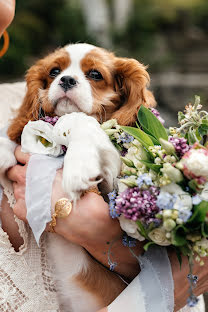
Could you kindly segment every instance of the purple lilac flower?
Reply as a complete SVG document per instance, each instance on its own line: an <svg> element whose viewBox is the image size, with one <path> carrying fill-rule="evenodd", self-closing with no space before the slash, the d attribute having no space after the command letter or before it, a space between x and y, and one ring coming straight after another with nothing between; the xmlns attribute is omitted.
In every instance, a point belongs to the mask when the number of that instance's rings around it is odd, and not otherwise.
<svg viewBox="0 0 208 312"><path fill-rule="evenodd" d="M161 123L162 124L166 123L165 122L165 121L160 115L159 111L157 109L153 108L150 109L151 111L157 118Z"/></svg>
<svg viewBox="0 0 208 312"><path fill-rule="evenodd" d="M146 184L147 186L152 185L152 180L150 176L146 173L145 173L143 174L142 174L138 177L136 181L139 188L141 188L143 184Z"/></svg>
<svg viewBox="0 0 208 312"><path fill-rule="evenodd" d="M181 158L185 153L189 151L191 147L187 144L187 140L184 138L175 138L171 136L170 138L169 136L169 142L172 143L175 149L177 155Z"/></svg>
<svg viewBox="0 0 208 312"><path fill-rule="evenodd" d="M129 247L131 248L136 246L136 239L133 238L129 236L125 233L123 235L122 242L125 247Z"/></svg>
<svg viewBox="0 0 208 312"><path fill-rule="evenodd" d="M177 195L173 194L172 196L170 193L166 192L161 192L157 198L157 199L156 203L160 210L169 209L173 209L173 207L177 199Z"/></svg>
<svg viewBox="0 0 208 312"><path fill-rule="evenodd" d="M123 214L125 218L135 221L139 219L143 222L148 224L152 222L156 219L155 216L159 211L159 209L156 204L157 197L159 194L159 189L153 186L152 186L147 190L140 190L139 187L129 188L127 189L118 196L116 200L116 209L118 213Z"/></svg>
<svg viewBox="0 0 208 312"><path fill-rule="evenodd" d="M59 118L58 116L50 117L51 116L46 116L39 119L49 123L53 126L55 125Z"/></svg>

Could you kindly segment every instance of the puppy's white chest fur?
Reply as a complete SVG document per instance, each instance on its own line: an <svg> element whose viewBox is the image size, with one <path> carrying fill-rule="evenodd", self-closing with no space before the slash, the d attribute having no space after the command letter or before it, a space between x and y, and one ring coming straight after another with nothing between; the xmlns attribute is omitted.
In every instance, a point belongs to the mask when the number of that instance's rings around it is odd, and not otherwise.
<svg viewBox="0 0 208 312"><path fill-rule="evenodd" d="M99 308L101 308L101 304L96 299L94 295L86 291L86 289L82 288L76 279L80 272L86 272L88 269L88 257L86 253L83 248L77 245L71 243L67 241L63 238L56 235L57 234L48 233L49 246L48 250L48 254L51 261L53 265L55 273L55 280L58 293L59 297L61 311L68 312L89 312L98 311Z"/></svg>

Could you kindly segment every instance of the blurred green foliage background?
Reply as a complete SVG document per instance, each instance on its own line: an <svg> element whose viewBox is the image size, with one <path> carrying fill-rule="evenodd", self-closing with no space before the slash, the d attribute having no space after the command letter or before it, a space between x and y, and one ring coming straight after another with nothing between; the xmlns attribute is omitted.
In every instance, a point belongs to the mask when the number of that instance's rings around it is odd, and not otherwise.
<svg viewBox="0 0 208 312"><path fill-rule="evenodd" d="M124 29L115 29L113 21L114 19L112 6L113 0L108 0L108 4L111 10L109 33L108 34L112 43L110 48L121 55L134 57L145 63L150 65L151 72L155 72L167 70L172 67L180 67L180 71L187 71L187 66L181 57L192 48L197 49L197 44L201 44L203 40L207 39L208 31L208 0L134 0L133 9L130 15L127 23ZM6 79L12 80L23 76L26 69L37 59L57 47L62 46L70 42L86 42L98 44L96 37L92 32L87 31L86 22L83 13L82 7L80 1L68 0L17 0L17 4L15 20L9 28L9 32L11 41L9 50L6 56L0 60L0 78L3 82Z"/></svg>
<svg viewBox="0 0 208 312"><path fill-rule="evenodd" d="M0 61L0 82L22 80L27 69L38 59L58 47L68 43L87 42L108 48L121 56L134 57L145 64L149 64L149 71L152 78L152 86L158 102L165 112L170 113L179 109L185 105L187 101L193 99L194 94L199 94L205 104L208 102L208 0L124 0L119 2L131 5L127 20L121 27L117 25L121 14L118 0L94 0L94 6L88 9L92 19L96 17L99 25L99 13L102 19L102 12L98 12L100 2L105 3L109 15L102 29L96 29L96 25L89 27L89 15L86 19L86 5L90 6L93 0L17 0L16 14L13 23L8 29L10 36L10 46L8 52Z"/></svg>

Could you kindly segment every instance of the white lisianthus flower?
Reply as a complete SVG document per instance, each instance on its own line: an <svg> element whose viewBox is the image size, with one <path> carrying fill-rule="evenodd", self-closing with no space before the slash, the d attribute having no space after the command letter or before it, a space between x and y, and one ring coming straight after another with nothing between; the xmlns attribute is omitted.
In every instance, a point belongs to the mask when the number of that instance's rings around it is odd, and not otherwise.
<svg viewBox="0 0 208 312"><path fill-rule="evenodd" d="M43 154L52 156L56 157L62 154L63 154L62 146L61 145L56 143L53 132L53 126L49 123L39 120L37 121L29 121L24 128L22 133L21 140L22 151L26 153L32 153Z"/></svg>
<svg viewBox="0 0 208 312"><path fill-rule="evenodd" d="M189 193L185 192L180 186L175 183L171 183L162 187L161 186L161 190L160 195L162 192L166 192L171 194L172 195L177 195L177 199L172 209L181 210L181 207L183 210L187 210L186 209L190 211L192 208L192 199Z"/></svg>
<svg viewBox="0 0 208 312"><path fill-rule="evenodd" d="M146 239L139 233L137 224L134 221L127 219L122 215L117 219L119 219L120 225L123 231L124 231L128 234L127 235L140 241L144 241Z"/></svg>
<svg viewBox="0 0 208 312"><path fill-rule="evenodd" d="M156 228L151 231L148 235L151 240L157 244L161 246L167 246L171 245L171 242L167 239L166 234L166 232L164 228L160 227L158 228Z"/></svg>
<svg viewBox="0 0 208 312"><path fill-rule="evenodd" d="M195 149L193 148L185 154L179 164L182 165L184 173L188 178L203 177L207 179L208 179L208 150L203 148Z"/></svg>

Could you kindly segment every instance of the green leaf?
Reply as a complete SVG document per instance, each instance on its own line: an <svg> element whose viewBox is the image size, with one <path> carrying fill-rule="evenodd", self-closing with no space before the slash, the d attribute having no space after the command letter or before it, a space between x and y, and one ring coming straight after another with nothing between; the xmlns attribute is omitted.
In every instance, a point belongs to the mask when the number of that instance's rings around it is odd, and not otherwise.
<svg viewBox="0 0 208 312"><path fill-rule="evenodd" d="M148 150L149 146L154 146L153 142L152 141L148 135L145 132L138 128L130 127L126 126L122 126L121 129L127 133L131 135L136 139Z"/></svg>
<svg viewBox="0 0 208 312"><path fill-rule="evenodd" d="M147 251L151 245L157 245L153 242L149 242L145 244L143 248L144 248L145 251Z"/></svg>
<svg viewBox="0 0 208 312"><path fill-rule="evenodd" d="M153 163L149 161L140 160L140 162L142 162L147 168L151 169L156 172L159 173L161 168L162 168L162 165L158 165Z"/></svg>
<svg viewBox="0 0 208 312"><path fill-rule="evenodd" d="M198 130L201 136L207 135L208 133L208 124L203 123L199 126ZM206 122L208 123L207 119Z"/></svg>
<svg viewBox="0 0 208 312"><path fill-rule="evenodd" d="M160 142L153 136L152 135L150 131L146 128L143 126L143 131L147 134L148 134L152 141L153 141L154 145L160 145ZM136 121L136 124L139 129L140 127Z"/></svg>
<svg viewBox="0 0 208 312"><path fill-rule="evenodd" d="M161 138L168 140L168 136L166 131L164 127L154 114L148 109L146 108L142 105L139 110L138 115L138 119L141 125L144 130L149 131L147 132L158 140Z"/></svg>
<svg viewBox="0 0 208 312"><path fill-rule="evenodd" d="M136 222L138 226L140 234L147 239L148 239L148 236L144 227L142 223L140 222L142 221L137 220Z"/></svg>
<svg viewBox="0 0 208 312"><path fill-rule="evenodd" d="M173 230L172 235L172 244L175 246L183 246L187 244L187 242L186 235L188 231L183 225L179 225Z"/></svg>
<svg viewBox="0 0 208 312"><path fill-rule="evenodd" d="M181 247L180 248L181 253L185 256L189 256L190 255L192 251L189 247L188 245L185 245Z"/></svg>
<svg viewBox="0 0 208 312"><path fill-rule="evenodd" d="M196 192L197 192L198 185L197 184L196 180L193 179L189 181L188 184L189 187Z"/></svg>
<svg viewBox="0 0 208 312"><path fill-rule="evenodd" d="M182 261L181 252L179 248L175 247L174 250L175 248L176 255L180 265L180 269L181 269Z"/></svg>
<svg viewBox="0 0 208 312"><path fill-rule="evenodd" d="M208 203L207 201L203 201L199 204L195 206L194 207L194 212L191 217L187 222L187 224L194 224L201 223L205 221L206 214L208 213Z"/></svg>
<svg viewBox="0 0 208 312"><path fill-rule="evenodd" d="M208 224L204 222L201 224L201 232L204 238L205 236L207 239L208 235Z"/></svg>
<svg viewBox="0 0 208 312"><path fill-rule="evenodd" d="M195 130L191 128L190 128L188 132L188 142L191 146L192 145L196 142L198 142L202 139L201 138L199 139L197 135L196 130Z"/></svg>

